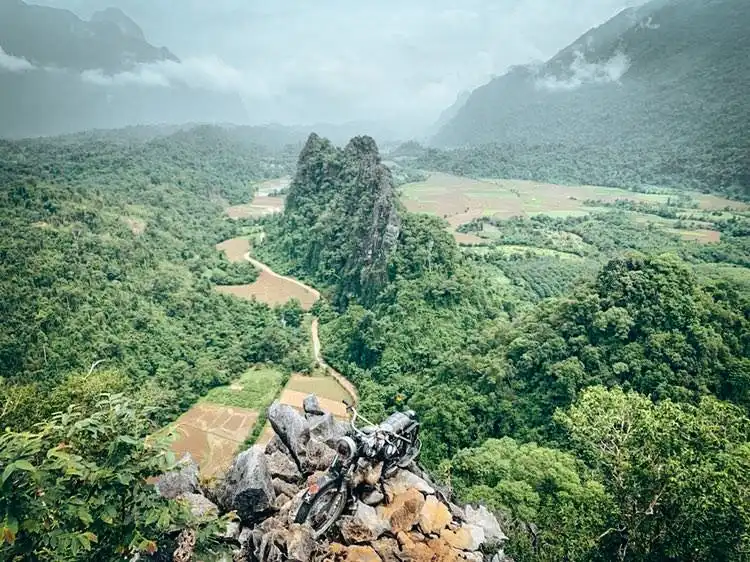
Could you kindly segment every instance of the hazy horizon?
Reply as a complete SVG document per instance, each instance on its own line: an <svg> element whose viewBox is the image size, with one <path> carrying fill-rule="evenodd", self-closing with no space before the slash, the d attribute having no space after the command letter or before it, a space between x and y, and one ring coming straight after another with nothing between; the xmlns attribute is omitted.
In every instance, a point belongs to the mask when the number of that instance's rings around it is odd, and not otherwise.
<svg viewBox="0 0 750 562"><path fill-rule="evenodd" d="M549 0L509 0L499 3L486 0L400 3L390 0L373 5L355 7L339 1L315 6L292 0L252 5L237 0L218 0L209 4L195 0L179 4L144 0L38 0L30 3L68 9L86 20L96 11L115 5L141 26L150 44L167 47L182 60L179 66L144 68L124 78L158 86L172 76L207 89L241 95L247 114L247 124L310 125L320 123L375 122L410 137L426 130L461 93L476 88L515 65L546 60L589 29L599 25L626 7L644 3L640 0L593 0L553 2ZM101 81L103 77L90 73L88 80Z"/></svg>

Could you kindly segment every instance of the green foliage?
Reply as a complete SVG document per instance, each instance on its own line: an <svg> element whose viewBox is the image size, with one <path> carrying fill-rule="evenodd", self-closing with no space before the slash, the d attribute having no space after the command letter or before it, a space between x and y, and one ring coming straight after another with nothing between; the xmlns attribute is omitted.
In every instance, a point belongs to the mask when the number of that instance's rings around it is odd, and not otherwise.
<svg viewBox="0 0 750 562"><path fill-rule="evenodd" d="M506 551L517 560L580 560L589 557L597 545L597 537L606 530L606 526L614 508L612 499L601 483L571 454L539 446L533 443L520 444L508 437L500 439L490 439L477 448L463 449L450 461L450 477L457 493L466 501L480 503L505 514L506 533L510 533L510 542ZM538 529L532 534L530 525Z"/></svg>
<svg viewBox="0 0 750 562"><path fill-rule="evenodd" d="M0 556L3 560L97 561L116 561L139 552L145 554L167 549L174 529L195 528L203 547L214 548L205 540L220 528L217 520L195 521L186 506L161 498L147 481L174 467L174 456L167 451L168 444L148 435L155 429L129 400L120 395L108 395L100 399L93 413L86 415L74 406L51 416L49 420L27 432L6 431L0 435Z"/></svg>
<svg viewBox="0 0 750 562"><path fill-rule="evenodd" d="M710 397L704 398L696 405L680 404L667 400L655 404L645 396L617 389L607 390L602 387L592 387L583 392L578 402L566 413L558 412L557 419L567 430L572 448L600 475L616 506L616 511L607 531L601 535L601 551L608 559L665 560L744 560L747 554L750 525L750 448L747 441L750 430L750 421L740 409Z"/></svg>
<svg viewBox="0 0 750 562"><path fill-rule="evenodd" d="M231 387L227 386L215 388L207 393L201 400L212 403L243 408L261 410L268 407L278 394L285 382L285 375L276 370L268 368L257 368L246 373L233 383Z"/></svg>
<svg viewBox="0 0 750 562"><path fill-rule="evenodd" d="M235 225L223 218L223 201L246 201L251 192L251 182L270 166L263 155L246 149L216 128L203 127L143 143L80 137L0 143L1 220L0 225L0 280L2 328L0 332L0 372L7 382L0 389L0 425L24 429L79 398L77 392L54 393L70 374L85 373L94 361L105 358L104 368L115 368L124 379L116 381L116 389L131 394L161 395L163 407L152 412L160 423L169 421L213 387L228 383L257 362L301 362L298 350L307 344L307 333L288 315L256 302L247 302L217 294L211 284L249 282L257 272L246 263L232 264L213 246L238 234Z"/></svg>
<svg viewBox="0 0 750 562"><path fill-rule="evenodd" d="M742 335L749 332L746 299L736 294L721 294L700 287L688 267L674 258L633 256L611 261L600 273L593 284L580 288L573 298L547 303L519 321L518 326L505 336L506 355L513 375L509 382L518 399L505 428L518 434L533 435L535 426L549 429L549 418L556 407L565 406L574 400L578 391L590 385L621 385L659 399L670 398L679 401L692 401L703 395L710 394L750 407L747 379L750 372L747 343Z"/></svg>

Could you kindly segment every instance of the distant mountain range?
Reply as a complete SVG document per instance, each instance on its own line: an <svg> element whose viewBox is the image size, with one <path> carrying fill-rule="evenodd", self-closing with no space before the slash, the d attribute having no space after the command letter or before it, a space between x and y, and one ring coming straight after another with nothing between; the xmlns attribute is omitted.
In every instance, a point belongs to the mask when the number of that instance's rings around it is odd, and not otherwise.
<svg viewBox="0 0 750 562"><path fill-rule="evenodd" d="M88 22L66 10L27 4L19 0L1 0L0 8L0 90L3 94L0 110L0 136L24 136L73 132L84 129L120 127L137 123L181 123L191 121L245 121L245 111L239 96L196 87L180 79L181 60L168 49L151 45L138 25L119 9L111 8L95 13ZM165 74L174 78L167 82Z"/></svg>
<svg viewBox="0 0 750 562"><path fill-rule="evenodd" d="M701 175L702 185L717 182L740 193L750 190L750 4L749 0L655 0L640 7L628 9L583 36L542 65L517 67L474 91L450 120L442 125L432 140L432 145L445 148L474 146L492 143L508 145L514 151L527 145L540 154L547 145L550 160L562 151L585 153L588 149L615 154L618 167L642 166L654 180L668 176L678 183L685 177L684 168L692 167L691 175ZM649 152L667 154L660 163L649 160Z"/></svg>

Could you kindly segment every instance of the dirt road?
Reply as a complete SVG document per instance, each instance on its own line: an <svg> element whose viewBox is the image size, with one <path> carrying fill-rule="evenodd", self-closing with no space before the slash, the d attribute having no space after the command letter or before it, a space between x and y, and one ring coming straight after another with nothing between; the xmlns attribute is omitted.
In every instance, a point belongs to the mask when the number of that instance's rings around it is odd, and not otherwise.
<svg viewBox="0 0 750 562"><path fill-rule="evenodd" d="M315 361L325 372L336 380L350 395L353 403L357 405L359 397L358 393L353 384L340 373L327 364L322 356L318 330L318 318L313 317L311 325L311 332ZM315 289L297 280L287 276L283 276L276 273L269 267L265 264L253 258L248 251L244 256L245 259L258 269L279 280L294 284L314 295L316 300L320 298L320 293Z"/></svg>

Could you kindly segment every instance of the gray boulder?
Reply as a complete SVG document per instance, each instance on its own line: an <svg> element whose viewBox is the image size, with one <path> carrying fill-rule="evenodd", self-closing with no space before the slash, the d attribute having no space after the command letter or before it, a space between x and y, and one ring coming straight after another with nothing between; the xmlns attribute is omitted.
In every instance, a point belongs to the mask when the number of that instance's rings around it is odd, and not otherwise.
<svg viewBox="0 0 750 562"><path fill-rule="evenodd" d="M277 435L290 452L299 469L304 473L306 462L306 447L310 437L309 427L305 418L296 411L293 407L283 404L276 400L269 409L268 414L268 419Z"/></svg>
<svg viewBox="0 0 750 562"><path fill-rule="evenodd" d="M199 468L196 462L192 458L190 454L186 453L178 463L178 467L174 470L163 475L158 478L155 484L157 492L163 497L170 499L174 499L184 494L194 494L199 493Z"/></svg>
<svg viewBox="0 0 750 562"><path fill-rule="evenodd" d="M348 425L335 419L331 413L326 413L323 415L309 420L310 436L323 442L334 449L339 439L348 433Z"/></svg>
<svg viewBox="0 0 750 562"><path fill-rule="evenodd" d="M279 451L286 455L290 455L291 454L289 450L278 435L274 433L273 437L271 439L268 443L265 448L265 452L268 456L278 451Z"/></svg>
<svg viewBox="0 0 750 562"><path fill-rule="evenodd" d="M321 416L325 414L320 405L317 396L312 393L304 398L303 403L303 409L308 419L314 416Z"/></svg>
<svg viewBox="0 0 750 562"><path fill-rule="evenodd" d="M357 506L354 515L341 518L339 525L341 533L347 544L369 543L377 539L386 532L390 530L390 522L380 517L374 508L361 502L357 502Z"/></svg>
<svg viewBox="0 0 750 562"><path fill-rule="evenodd" d="M254 446L236 457L226 476L221 495L221 502L227 511L235 510L243 523L253 523L272 510L276 497L266 459L261 446Z"/></svg>
<svg viewBox="0 0 750 562"><path fill-rule="evenodd" d="M487 541L495 541L499 542L507 540L507 536L504 533L497 519L484 505L474 509L471 505L467 505L464 510L466 524L473 525L482 528L484 532Z"/></svg>
<svg viewBox="0 0 750 562"><path fill-rule="evenodd" d="M270 473L274 478L279 478L287 482L294 483L299 481L302 477L302 475L296 465L287 455L280 451L277 451L270 455L266 454L266 456Z"/></svg>
<svg viewBox="0 0 750 562"><path fill-rule="evenodd" d="M311 559L316 547L316 543L312 536L311 531L308 527L304 527L296 524L290 527L286 537L286 547L287 557L290 562L309 562Z"/></svg>
<svg viewBox="0 0 750 562"><path fill-rule="evenodd" d="M241 529L240 523L236 521L231 521L227 523L226 531L223 536L223 538L231 540L238 540L240 535Z"/></svg>
<svg viewBox="0 0 750 562"><path fill-rule="evenodd" d="M307 473L318 471L325 471L331 466L336 456L336 452L324 443L315 439L310 439L306 446L305 457L305 463L302 469Z"/></svg>
<svg viewBox="0 0 750 562"><path fill-rule="evenodd" d="M278 478L274 478L272 481L272 484L277 495L285 495L291 498L296 495L300 488L294 484L290 483Z"/></svg>
<svg viewBox="0 0 750 562"><path fill-rule="evenodd" d="M187 503L191 513L195 517L199 519L218 517L219 510L218 507L204 496L200 494L192 493L185 493L175 498L179 501L183 501Z"/></svg>

